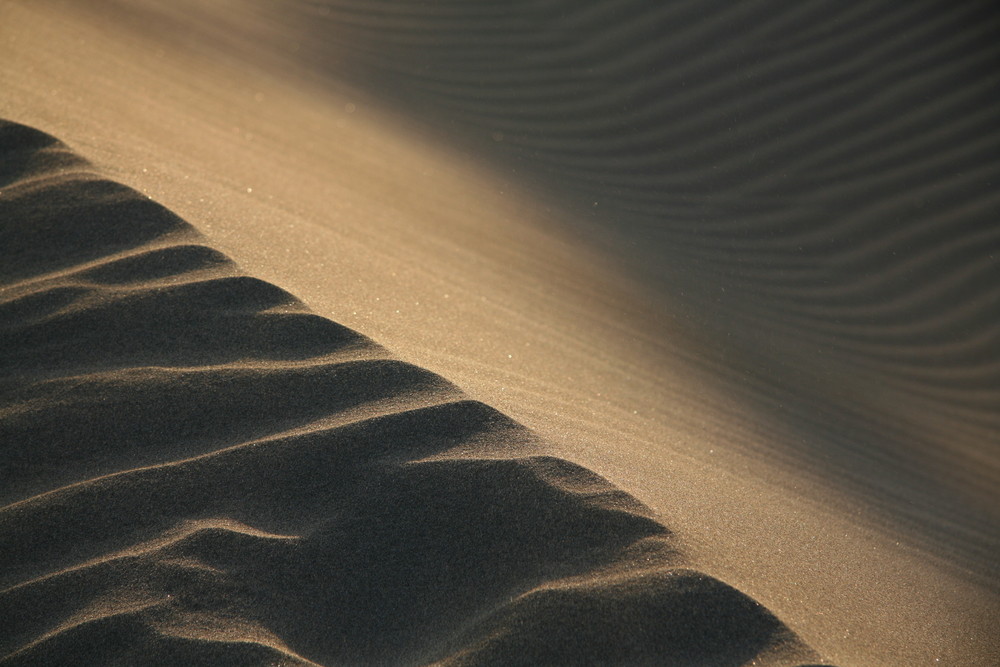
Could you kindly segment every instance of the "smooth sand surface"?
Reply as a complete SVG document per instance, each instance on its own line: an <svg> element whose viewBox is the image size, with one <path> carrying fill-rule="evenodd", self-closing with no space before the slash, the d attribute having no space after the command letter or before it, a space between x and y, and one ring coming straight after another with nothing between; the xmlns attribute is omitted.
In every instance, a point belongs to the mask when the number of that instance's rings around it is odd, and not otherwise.
<svg viewBox="0 0 1000 667"><path fill-rule="evenodd" d="M607 649L606 662L675 657L677 664L824 661L845 665L986 664L1000 663L998 572L1000 541L1000 318L997 15L989 3L558 3L184 2L8 3L0 7L0 117L42 132L6 124L2 174L4 398L4 616L19 622L3 645L12 663L55 662L85 650L150 651L169 664L197 660L427 663L436 660L571 662Z"/></svg>

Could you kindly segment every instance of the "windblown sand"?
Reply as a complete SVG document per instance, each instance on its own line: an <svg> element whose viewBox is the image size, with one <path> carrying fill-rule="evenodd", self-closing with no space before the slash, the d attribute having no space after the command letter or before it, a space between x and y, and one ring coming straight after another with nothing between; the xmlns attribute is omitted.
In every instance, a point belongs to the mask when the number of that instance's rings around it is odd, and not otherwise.
<svg viewBox="0 0 1000 667"><path fill-rule="evenodd" d="M985 3L644 3L640 2L466 3L259 2L255 0L79 3L49 1L0 5L0 564L0 659L5 664L693 664L986 665L1000 663L1000 296L998 12Z"/></svg>

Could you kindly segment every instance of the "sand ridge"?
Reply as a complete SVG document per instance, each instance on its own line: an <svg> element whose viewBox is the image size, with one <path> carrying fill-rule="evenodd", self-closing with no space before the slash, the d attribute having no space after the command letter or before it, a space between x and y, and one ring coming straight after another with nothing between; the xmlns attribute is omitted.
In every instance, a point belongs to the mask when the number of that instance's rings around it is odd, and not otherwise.
<svg viewBox="0 0 1000 667"><path fill-rule="evenodd" d="M687 567L668 530L639 502L578 465L547 455L536 435L432 374L389 358L375 343L332 322L311 316L288 293L243 275L183 221L137 192L100 178L51 136L6 121L0 129L5 171L0 206L4 247L2 427L6 453L0 527L2 664L305 664L367 663L472 665L604 660L690 664L796 664L818 658L767 610L723 583ZM333 426L323 421L354 410L355 417Z"/></svg>
<svg viewBox="0 0 1000 667"><path fill-rule="evenodd" d="M795 469L816 469L815 484L836 481L887 513L886 520L922 532L940 549L970 540L963 564L995 579L996 499L1000 392L997 248L998 109L996 78L1000 16L988 3L876 2L857 7L828 2L660 3L613 1L428 5L408 2L375 11L366 3L338 0L298 5L303 62L382 97L540 196L572 208L574 233L591 234L630 271L659 287L650 302L665 301L693 327L701 360L742 405L752 405L769 443L791 437L807 444L789 447ZM262 11L275 22L295 21L294 13Z"/></svg>
<svg viewBox="0 0 1000 667"><path fill-rule="evenodd" d="M55 380L16 407L25 414L62 391L75 402L88 386L117 391L115 407L129 411L129 398L99 361L101 335L74 346L74 326L144 312L174 337L216 322L217 344L196 335L174 341L198 361L140 378L150 393L168 398L173 379L198 384L218 369L252 385L243 357L264 376L291 383L309 367L395 357L425 368L532 429L561 457L600 473L663 516L694 566L752 595L824 655L843 665L993 664L998 658L997 470L995 216L996 11L987 3L714 2L359 3L348 0L38 2L0 4L0 116L47 130L99 166L86 168L150 196L206 235L146 244L114 269L101 257L39 276L42 281L97 268L94 279L49 282L38 311L28 298L6 314L26 318L18 347L23 353L51 315L63 335L34 357L32 381ZM302 408L291 422L258 429L229 404L226 420L254 443L451 401L444 385L429 404L423 391L396 392L328 415ZM237 301L244 286L271 308L247 329L264 333L239 353L243 335L231 326L249 313L185 313L186 293ZM169 276L176 245L221 249L249 274L296 295L321 319L201 251L176 250L201 273ZM119 362L172 366L149 327L148 340L112 338ZM219 436L188 401L190 445L176 456L196 457ZM146 251L168 251L158 269L143 269L164 294L129 287ZM319 358L296 352L304 338L277 350L298 325L317 330ZM337 321L385 346L338 344ZM136 466L158 465L146 452L120 443ZM60 380L63 361L85 379L79 390ZM66 421L45 426L61 442L81 419ZM32 432L28 421L13 420L14 433ZM113 201L115 185L97 186Z"/></svg>

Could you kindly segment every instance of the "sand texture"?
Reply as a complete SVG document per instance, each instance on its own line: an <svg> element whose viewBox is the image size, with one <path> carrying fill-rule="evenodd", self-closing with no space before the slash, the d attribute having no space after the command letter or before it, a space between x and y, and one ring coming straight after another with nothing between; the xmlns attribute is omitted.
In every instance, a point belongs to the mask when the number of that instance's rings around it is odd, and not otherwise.
<svg viewBox="0 0 1000 667"><path fill-rule="evenodd" d="M439 664L454 665L607 662L725 665L795 663L815 656L769 611L724 583L685 566L667 530L641 503L584 468L542 453L536 438L521 425L465 395L441 377L395 359L366 337L310 313L287 292L242 274L182 219L135 191L99 176L53 137L21 125L1 124L4 299L2 303L4 491L0 513L2 664Z"/></svg>
<svg viewBox="0 0 1000 667"><path fill-rule="evenodd" d="M624 0L170 0L36 0L0 3L0 656L10 664L589 664L926 666L1000 664L1000 47L1000 10L991 2Z"/></svg>

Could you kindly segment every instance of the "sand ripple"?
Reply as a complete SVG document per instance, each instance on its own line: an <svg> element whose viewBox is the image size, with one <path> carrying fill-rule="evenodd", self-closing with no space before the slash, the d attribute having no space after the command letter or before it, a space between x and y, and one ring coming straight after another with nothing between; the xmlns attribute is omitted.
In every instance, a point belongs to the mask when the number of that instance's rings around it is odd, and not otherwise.
<svg viewBox="0 0 1000 667"><path fill-rule="evenodd" d="M3 190L0 196L0 314L0 438L4 443L0 523L0 661L4 664L526 664L606 661L666 664L796 664L816 657L772 614L739 591L688 567L671 534L643 505L585 468L545 454L544 444L518 423L464 395L440 377L397 360L362 335L310 314L287 292L242 274L181 219L138 193L101 177L54 138L24 126L4 122L0 127Z"/></svg>

